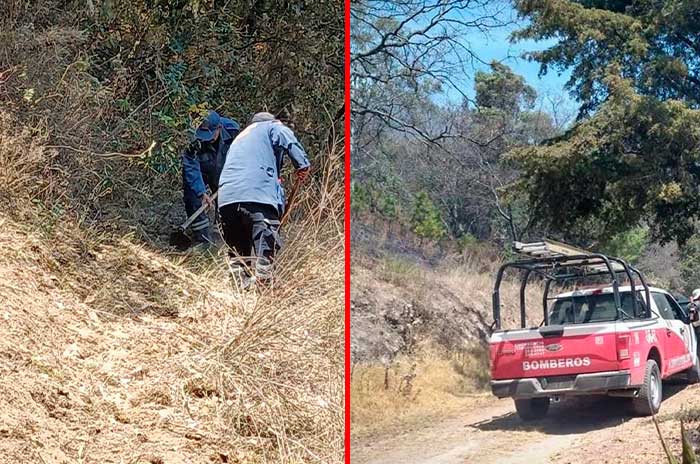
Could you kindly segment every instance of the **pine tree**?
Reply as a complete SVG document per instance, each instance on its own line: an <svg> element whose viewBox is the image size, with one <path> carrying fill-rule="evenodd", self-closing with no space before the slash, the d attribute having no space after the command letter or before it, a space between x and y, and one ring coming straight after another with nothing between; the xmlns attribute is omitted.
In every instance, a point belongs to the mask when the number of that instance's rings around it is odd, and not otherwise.
<svg viewBox="0 0 700 464"><path fill-rule="evenodd" d="M559 40L548 49L531 54L542 66L541 71L571 69L572 76L567 85L582 104L578 123L565 134L538 147L515 150L512 155L524 172L520 185L541 225L561 233L605 239L645 223L650 224L651 238L662 242L674 240L682 244L695 234L700 215L698 188L700 184L700 26L700 2L693 0L663 0L655 2L624 0L518 0L515 7L530 23L514 37L537 40L555 37Z"/></svg>
<svg viewBox="0 0 700 464"><path fill-rule="evenodd" d="M428 195L424 190L415 195L413 209L413 213L411 219L411 223L413 232L420 237L433 240L439 240L445 237L446 233L446 229L438 210Z"/></svg>

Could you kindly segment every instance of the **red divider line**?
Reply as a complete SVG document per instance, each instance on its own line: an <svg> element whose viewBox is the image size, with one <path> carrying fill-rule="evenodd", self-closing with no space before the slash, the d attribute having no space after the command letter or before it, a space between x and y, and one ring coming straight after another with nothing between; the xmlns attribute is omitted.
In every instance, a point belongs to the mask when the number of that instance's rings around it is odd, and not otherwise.
<svg viewBox="0 0 700 464"><path fill-rule="evenodd" d="M351 195L350 191L351 169L351 117L350 106L351 102L350 95L350 48L351 44L350 21L350 0L345 0L345 61L344 65L345 89L345 135L344 139L345 159L345 210L344 214L345 222L345 319L345 354L344 358L345 372L345 432L344 449L345 463L350 464L350 342L350 223Z"/></svg>

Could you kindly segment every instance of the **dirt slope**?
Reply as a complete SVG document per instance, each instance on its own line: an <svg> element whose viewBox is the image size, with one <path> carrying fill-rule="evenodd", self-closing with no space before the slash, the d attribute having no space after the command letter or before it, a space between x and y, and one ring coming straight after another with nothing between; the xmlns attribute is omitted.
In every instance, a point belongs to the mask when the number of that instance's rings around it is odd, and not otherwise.
<svg viewBox="0 0 700 464"><path fill-rule="evenodd" d="M228 454L195 428L195 420L173 407L171 387L178 385L166 368L167 359L185 355L196 343L181 334L178 319L157 317L147 311L137 317L125 317L93 309L71 289L63 287L60 277L48 273L40 264L23 253L46 244L4 219L0 242L0 294L3 300L0 351L2 357L0 383L3 394L0 398L0 462L72 462L77 459L99 462L159 462L185 462L200 453L216 457L220 448L222 455ZM198 409L205 404L192 405Z"/></svg>
<svg viewBox="0 0 700 464"><path fill-rule="evenodd" d="M77 228L51 232L54 241L48 241L41 231L0 215L0 430L0 463L170 463L339 462L342 458L342 395L341 386L342 287L320 298L303 286L276 289L279 306L272 304L269 292L238 293L229 287L216 258L191 255L186 259L210 264L210 272L194 273L178 263L184 257L169 256L126 238L116 243L89 242ZM342 272L342 259L304 274L309 285L323 288L322 281ZM309 250L299 249L289 257L306 269L303 259L314 251L312 243Z"/></svg>
<svg viewBox="0 0 700 464"><path fill-rule="evenodd" d="M388 464L392 463L421 464L465 464L470 463L489 464L544 463L559 464L590 463L594 464L655 463L663 462L663 452L651 419L631 417L624 406L624 401L610 398L584 398L566 401L553 406L547 419L535 424L525 424L516 416L511 400L498 400L494 398L488 400L488 405L457 416L432 422L417 430L408 430L390 437L362 438L351 443L352 462L356 464ZM663 403L660 416L662 433L676 454L680 454L680 422L672 418L674 414L698 403L697 398L700 386L664 385L664 392L667 398ZM690 423L692 437L697 438L697 423Z"/></svg>
<svg viewBox="0 0 700 464"><path fill-rule="evenodd" d="M491 304L493 285L493 274L472 263L451 265L447 264L440 268L433 268L400 256L379 260L360 255L353 258L352 267L351 323L353 362L371 362L411 350L412 346L422 341L430 341L449 350L465 349L486 341L492 319ZM514 325L519 286L507 280L502 287L502 312L505 325ZM530 285L527 294L530 302L539 297L537 285Z"/></svg>

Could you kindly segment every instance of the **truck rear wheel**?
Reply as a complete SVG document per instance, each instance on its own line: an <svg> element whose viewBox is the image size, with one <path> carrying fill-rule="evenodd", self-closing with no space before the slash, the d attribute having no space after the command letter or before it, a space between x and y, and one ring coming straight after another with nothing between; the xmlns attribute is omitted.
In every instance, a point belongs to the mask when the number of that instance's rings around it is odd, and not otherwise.
<svg viewBox="0 0 700 464"><path fill-rule="evenodd" d="M515 406L518 416L524 421L531 421L541 419L545 417L548 411L550 403L550 399L547 397L545 398L515 399Z"/></svg>
<svg viewBox="0 0 700 464"><path fill-rule="evenodd" d="M640 389L637 397L632 400L632 406L635 413L641 416L649 416L657 413L661 404L662 394L662 384L659 369L657 363L653 360L647 360L643 385Z"/></svg>

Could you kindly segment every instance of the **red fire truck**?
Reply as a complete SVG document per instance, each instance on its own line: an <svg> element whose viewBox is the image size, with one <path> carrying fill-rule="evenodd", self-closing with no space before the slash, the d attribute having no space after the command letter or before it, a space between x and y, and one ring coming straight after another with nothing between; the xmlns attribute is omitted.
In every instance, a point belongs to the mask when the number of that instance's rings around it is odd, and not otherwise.
<svg viewBox="0 0 700 464"><path fill-rule="evenodd" d="M658 412L662 399L662 381L681 373L692 383L700 381L697 341L692 322L698 320L698 312L687 313L667 291L647 285L642 273L619 258L588 252L550 241L531 244L516 243L516 250L528 257L501 265L497 275L493 296L494 329L490 338L491 386L493 394L500 398L513 397L518 415L525 421L545 417L551 402L573 395L606 395L627 398L638 415L650 415ZM519 327L508 329L502 327L500 287L507 270L521 273ZM543 290L540 314L533 317L526 301L526 285L536 279ZM550 297L554 287L566 290Z"/></svg>

